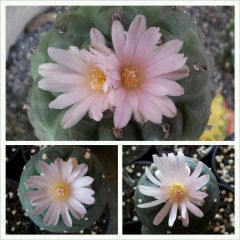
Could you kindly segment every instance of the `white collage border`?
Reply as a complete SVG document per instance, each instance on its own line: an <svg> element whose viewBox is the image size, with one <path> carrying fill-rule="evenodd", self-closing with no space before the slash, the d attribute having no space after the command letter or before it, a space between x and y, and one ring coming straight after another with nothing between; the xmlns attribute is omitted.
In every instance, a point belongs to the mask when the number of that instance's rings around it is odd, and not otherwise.
<svg viewBox="0 0 240 240"><path fill-rule="evenodd" d="M239 69L240 65L239 54L240 36L239 32L240 16L240 2L237 0L228 0L230 1L221 0L217 1L213 0L200 1L196 0L188 1L175 0L149 1L112 1L108 0L102 1L94 1L90 0L80 1L49 1L45 0L37 1L1 1L1 49L0 53L1 61L0 70L1 68L0 93L1 100L0 121L1 136L0 145L0 193L0 239L15 239L19 240L36 239L79 239L112 239L116 240L125 239L185 239L202 239L215 240L240 239L240 215L239 211L240 191L240 143L239 134L240 129L239 125L240 121L239 115L240 111L239 78ZM163 143L162 141L121 141L117 142L107 141L67 141L6 141L6 67L6 6L42 6L45 5L47 6L74 5L158 5L203 6L235 6L235 141L175 141L168 141ZM147 235L122 235L122 149L122 145L175 145L179 144L192 145L235 145L235 235ZM5 222L6 217L5 208L6 178L5 145L33 145L118 145L118 235L36 235L9 235L5 234L6 227Z"/></svg>

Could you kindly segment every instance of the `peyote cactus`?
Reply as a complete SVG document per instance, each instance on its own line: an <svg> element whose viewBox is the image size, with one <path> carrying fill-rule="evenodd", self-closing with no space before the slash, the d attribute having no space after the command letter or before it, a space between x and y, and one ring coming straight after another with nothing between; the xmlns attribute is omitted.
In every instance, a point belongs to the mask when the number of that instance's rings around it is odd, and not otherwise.
<svg viewBox="0 0 240 240"><path fill-rule="evenodd" d="M29 94L30 107L28 111L28 116L37 137L43 140L119 140L197 140L202 133L209 117L211 99L208 82L212 72L212 64L204 48L202 31L183 13L170 7L128 6L124 7L96 6L73 7L58 16L54 28L44 35L32 57L32 73L34 81ZM156 68L148 68L150 76L154 72L158 73L160 68L162 80L158 82L159 86L142 84L141 89L145 95L128 98L126 92L130 95L143 81L140 71L134 66L124 66L116 73L111 74L114 63L121 60L123 54L120 40L124 42L127 37L124 47L134 50L134 41L153 51L162 49L160 58L165 58L164 64L153 55L147 62ZM86 94L85 90L73 83L77 76L73 74L81 70L78 66L79 59L85 64L97 64L85 79L90 79L89 86L98 93L80 101ZM144 28L145 22L151 27L145 32L153 36L148 39L145 45L140 39L142 32L135 36L133 31L140 31L137 24ZM147 48L140 47L134 51L139 55L146 60L148 56ZM106 93L105 98L98 96L97 100L94 100L100 90ZM126 91L118 91L119 81L124 86ZM129 26L129 34L122 36L117 29L124 35L123 26L126 30ZM90 100L95 102L89 108ZM91 43L90 52L86 50ZM125 62L132 57L126 56ZM70 49L65 52L59 49ZM157 62L150 62L156 58ZM51 65L47 63L58 62ZM114 48L116 55L112 53ZM170 54L172 58L166 58ZM79 87L79 93L75 88ZM59 91L65 93L59 95ZM114 96L112 101L112 90ZM181 50L181 54L176 53ZM126 54L131 54L128 50ZM141 50L146 52L141 54ZM156 64L160 64L158 69ZM175 80L179 80L177 85Z"/></svg>
<svg viewBox="0 0 240 240"><path fill-rule="evenodd" d="M171 153L167 156L163 154L162 158L155 155L153 157L154 162L148 170L147 166L145 173L140 179L137 185L134 197L134 201L136 208L137 215L142 223L142 234L165 234L167 233L178 234L184 233L189 234L205 233L208 230L210 222L214 217L218 208L219 200L219 188L215 177L209 168L201 162L184 156L182 152L178 152L177 156Z"/></svg>
<svg viewBox="0 0 240 240"><path fill-rule="evenodd" d="M94 223L101 215L106 205L107 189L107 184L104 170L101 164L94 155L84 148L77 146L50 146L41 150L28 161L22 173L18 190L20 200L24 209L35 224L44 229L51 232L62 233L78 233L94 224Z"/></svg>
<svg viewBox="0 0 240 240"><path fill-rule="evenodd" d="M233 73L234 73L234 51L235 53L234 44L234 21L233 17L228 25L227 24L225 35L225 43L226 41L224 48L224 65L226 69L227 70Z"/></svg>

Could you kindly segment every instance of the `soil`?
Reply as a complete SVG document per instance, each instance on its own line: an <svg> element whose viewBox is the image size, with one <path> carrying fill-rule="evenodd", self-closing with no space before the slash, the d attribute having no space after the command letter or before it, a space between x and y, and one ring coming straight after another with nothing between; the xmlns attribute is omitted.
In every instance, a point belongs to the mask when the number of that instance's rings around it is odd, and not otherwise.
<svg viewBox="0 0 240 240"><path fill-rule="evenodd" d="M6 186L6 233L9 234L27 234L29 231L32 223L22 207L17 194L18 183L10 179L7 179Z"/></svg>

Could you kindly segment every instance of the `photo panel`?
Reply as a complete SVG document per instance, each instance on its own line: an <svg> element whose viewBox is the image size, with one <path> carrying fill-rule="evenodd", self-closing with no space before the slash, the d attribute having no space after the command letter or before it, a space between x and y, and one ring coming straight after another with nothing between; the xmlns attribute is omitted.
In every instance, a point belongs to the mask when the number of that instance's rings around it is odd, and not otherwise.
<svg viewBox="0 0 240 240"><path fill-rule="evenodd" d="M117 164L118 160L117 146L62 146L24 145L20 146L8 145L6 148L6 235L19 234L77 234L81 235L110 234L117 234L118 225L117 224L118 214L117 207L118 199L117 195L118 189L118 168Z"/></svg>
<svg viewBox="0 0 240 240"><path fill-rule="evenodd" d="M235 163L235 149L233 145L160 145L147 146L135 145L125 145L123 148L123 217L123 234L225 234L227 235L235 233L235 205L234 201L235 197L234 193L235 189L234 169Z"/></svg>
<svg viewBox="0 0 240 240"><path fill-rule="evenodd" d="M1 83L1 134L0 193L1 197L0 210L0 239L35 239L69 239L112 239L116 240L141 239L205 239L234 239L240 236L239 220L240 208L238 203L240 199L239 130L239 37L240 4L236 0L199 2L181 1L84 1L54 2L44 1L19 3L5 1L1 2Z"/></svg>
<svg viewBox="0 0 240 240"><path fill-rule="evenodd" d="M21 30L12 46L8 48L6 76L6 139L11 140L91 140L189 140L214 141L234 139L234 33L234 6L94 6L6 6L7 33L5 42L10 43L13 36L10 31L18 25ZM12 15L20 14L29 16L27 22L13 21Z"/></svg>

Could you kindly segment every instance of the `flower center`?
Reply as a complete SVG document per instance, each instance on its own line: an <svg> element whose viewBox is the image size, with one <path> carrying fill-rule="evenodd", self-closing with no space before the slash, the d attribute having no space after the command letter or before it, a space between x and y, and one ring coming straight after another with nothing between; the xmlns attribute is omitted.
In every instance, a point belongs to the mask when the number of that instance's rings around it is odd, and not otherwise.
<svg viewBox="0 0 240 240"><path fill-rule="evenodd" d="M70 193L70 186L67 184L63 182L59 182L55 184L54 184L51 189L51 194L54 200L59 201L63 201L67 199L69 197Z"/></svg>
<svg viewBox="0 0 240 240"><path fill-rule="evenodd" d="M103 71L97 67L92 69L89 75L90 85L91 89L99 91L103 89L103 86L106 80L106 77Z"/></svg>
<svg viewBox="0 0 240 240"><path fill-rule="evenodd" d="M186 190L183 185L182 185L178 183L175 183L168 186L168 187L170 198L174 199L175 200L180 200L184 198L185 198L186 194L187 196Z"/></svg>
<svg viewBox="0 0 240 240"><path fill-rule="evenodd" d="M141 80L140 74L138 69L135 67L125 67L121 72L121 79L123 86L129 89L134 89L138 87Z"/></svg>

